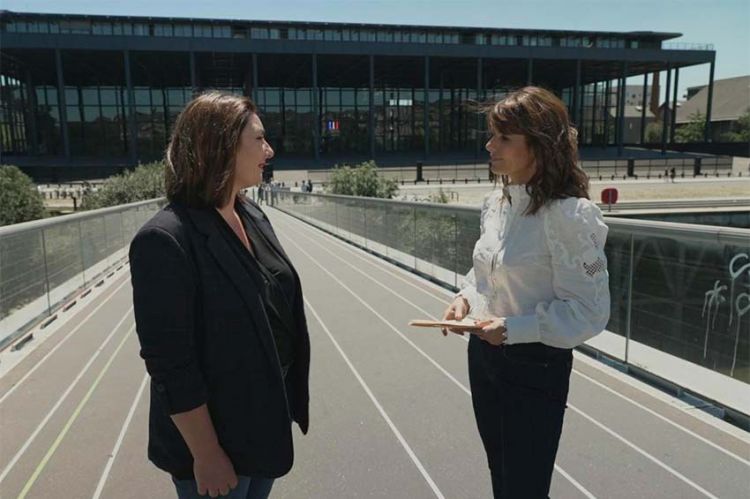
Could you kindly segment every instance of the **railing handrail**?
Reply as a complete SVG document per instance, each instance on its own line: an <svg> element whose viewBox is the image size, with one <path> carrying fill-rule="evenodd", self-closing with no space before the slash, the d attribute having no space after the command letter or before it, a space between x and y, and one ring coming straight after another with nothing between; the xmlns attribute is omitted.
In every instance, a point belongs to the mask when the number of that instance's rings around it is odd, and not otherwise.
<svg viewBox="0 0 750 499"><path fill-rule="evenodd" d="M41 229L63 223L79 221L113 213L117 213L125 210L159 201L164 198L156 198L148 200L140 201L126 204L75 213L14 224L4 226L0 227L0 237L8 236L27 231Z"/></svg>
<svg viewBox="0 0 750 499"><path fill-rule="evenodd" d="M611 229L637 230L638 234L663 237L667 235L682 237L698 241L717 241L729 244L747 244L750 239L750 229L715 226L681 223L643 220L605 216L604 220ZM430 203L352 196L316 193L307 193L287 191L278 191L279 194L299 196L305 196L354 201L375 204L388 204L413 208L432 208L443 211L473 212L478 213L482 210L478 207L461 205Z"/></svg>
<svg viewBox="0 0 750 499"><path fill-rule="evenodd" d="M311 193L291 191L277 191L278 193L288 195L297 195L317 197L332 199L353 200L374 204L379 203L397 205L406 205L410 207L425 207L434 208L440 210L460 211L469 212L478 211L477 207L462 205L449 205L437 203L419 202L413 202L389 199L357 196L317 193Z"/></svg>
<svg viewBox="0 0 750 499"><path fill-rule="evenodd" d="M604 220L611 229L637 229L637 235L662 237L669 236L676 236L697 241L714 241L726 244L748 244L750 240L750 229L705 225L672 222L654 221L612 217L604 216Z"/></svg>

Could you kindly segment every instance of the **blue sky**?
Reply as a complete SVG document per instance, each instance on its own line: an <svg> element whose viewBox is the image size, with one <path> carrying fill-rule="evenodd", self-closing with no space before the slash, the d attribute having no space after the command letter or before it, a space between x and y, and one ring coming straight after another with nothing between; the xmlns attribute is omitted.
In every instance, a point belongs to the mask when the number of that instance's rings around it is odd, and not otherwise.
<svg viewBox="0 0 750 499"><path fill-rule="evenodd" d="M86 14L274 20L382 23L387 24L414 24L487 27L626 31L644 30L683 33L682 37L672 41L690 43L713 44L717 53L715 79L750 74L750 0L742 0L505 0L286 0L233 2L185 0L132 0L122 1L100 0L0 0L0 8L20 12L78 13ZM708 65L680 70L680 96L690 86L706 84L708 77ZM634 78L627 83L640 84L643 78Z"/></svg>

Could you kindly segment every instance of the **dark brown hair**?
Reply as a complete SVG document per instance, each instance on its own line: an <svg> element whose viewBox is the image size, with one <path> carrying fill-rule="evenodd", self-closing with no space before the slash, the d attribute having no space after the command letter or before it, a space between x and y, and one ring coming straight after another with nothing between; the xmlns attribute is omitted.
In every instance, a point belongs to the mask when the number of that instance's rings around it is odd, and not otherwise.
<svg viewBox="0 0 750 499"><path fill-rule="evenodd" d="M177 201L194 208L223 206L228 202L233 187L235 159L240 140L241 133L249 121L251 114L258 112L255 104L248 98L215 91L211 91L199 95L187 104L177 119L166 151L165 164L165 182L167 197L170 201Z"/></svg>
<svg viewBox="0 0 750 499"><path fill-rule="evenodd" d="M559 98L549 91L539 87L527 86L511 93L498 102L486 106L488 129L494 133L523 135L536 161L537 171L525 186L531 198L526 214L534 214L551 200L572 197L588 198L589 180L584 171L578 166L577 131L569 121L569 116L565 105Z"/></svg>

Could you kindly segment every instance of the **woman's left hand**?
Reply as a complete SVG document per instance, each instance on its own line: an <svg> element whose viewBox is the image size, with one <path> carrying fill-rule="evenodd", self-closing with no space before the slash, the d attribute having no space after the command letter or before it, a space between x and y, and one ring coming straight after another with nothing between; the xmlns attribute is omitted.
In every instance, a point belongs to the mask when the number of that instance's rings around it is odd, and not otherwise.
<svg viewBox="0 0 750 499"><path fill-rule="evenodd" d="M498 346L504 343L507 338L506 334L505 319L501 318L496 318L494 319L482 321L476 324L482 329L472 330L471 333L494 346Z"/></svg>

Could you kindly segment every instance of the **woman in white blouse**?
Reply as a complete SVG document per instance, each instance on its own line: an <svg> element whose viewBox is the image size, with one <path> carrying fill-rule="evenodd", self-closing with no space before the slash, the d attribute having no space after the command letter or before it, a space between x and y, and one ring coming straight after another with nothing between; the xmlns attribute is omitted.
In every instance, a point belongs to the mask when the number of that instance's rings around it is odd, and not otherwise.
<svg viewBox="0 0 750 499"><path fill-rule="evenodd" d="M602 331L608 322L610 310L607 266L604 252L607 230L598 207L588 199L588 178L577 164L577 131L571 126L565 105L553 94L538 87L527 87L512 93L487 109L490 138L487 144L492 172L502 178L504 187L487 195L481 213L481 235L474 248L472 268L463 287L444 314L445 319L475 318L479 328L471 334L468 356L473 405L479 431L487 454L495 498L530 499L547 497L562 427L572 364L572 349Z"/></svg>

